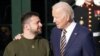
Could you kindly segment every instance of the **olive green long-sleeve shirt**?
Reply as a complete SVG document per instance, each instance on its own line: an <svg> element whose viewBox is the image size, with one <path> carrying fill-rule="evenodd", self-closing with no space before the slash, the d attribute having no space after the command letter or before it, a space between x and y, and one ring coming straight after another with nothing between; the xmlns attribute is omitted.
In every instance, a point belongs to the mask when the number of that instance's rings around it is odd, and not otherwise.
<svg viewBox="0 0 100 56"><path fill-rule="evenodd" d="M29 40L31 39L26 39L22 37L23 38L19 40L15 40L8 44L8 45L5 50L4 55L5 56L49 56L49 45L47 40L45 39L35 37L38 38L33 40L34 39Z"/></svg>

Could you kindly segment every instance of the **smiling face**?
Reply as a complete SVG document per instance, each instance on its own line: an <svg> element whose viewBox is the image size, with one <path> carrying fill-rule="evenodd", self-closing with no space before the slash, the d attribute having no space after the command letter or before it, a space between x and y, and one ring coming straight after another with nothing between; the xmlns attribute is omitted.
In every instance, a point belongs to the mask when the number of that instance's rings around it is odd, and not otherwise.
<svg viewBox="0 0 100 56"><path fill-rule="evenodd" d="M40 34L41 32L42 24L38 16L32 16L30 17L25 21L24 26L24 30L32 34Z"/></svg>
<svg viewBox="0 0 100 56"><path fill-rule="evenodd" d="M32 33L36 33L37 34L41 33L41 31L42 25L40 20L39 17L35 16L32 16L30 19L30 21L28 25L29 27L29 31Z"/></svg>

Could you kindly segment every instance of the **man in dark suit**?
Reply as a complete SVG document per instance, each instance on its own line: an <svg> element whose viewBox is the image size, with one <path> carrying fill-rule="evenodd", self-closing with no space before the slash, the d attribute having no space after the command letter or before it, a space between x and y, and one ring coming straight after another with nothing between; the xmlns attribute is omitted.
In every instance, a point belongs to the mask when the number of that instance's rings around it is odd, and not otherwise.
<svg viewBox="0 0 100 56"><path fill-rule="evenodd" d="M92 34L87 28L81 26L75 22L73 18L74 18L74 14L72 9L70 5L68 3L64 2L60 2L56 3L54 6L53 4L52 11L53 21L56 25L57 26L53 28L51 33L51 37L50 40L52 48L54 55L55 56L95 56L95 47Z"/></svg>
<svg viewBox="0 0 100 56"><path fill-rule="evenodd" d="M87 0L83 1L79 0L76 0L75 4L77 5L75 6L74 7L75 21L81 25L84 26L86 26L88 29L89 30L93 32L93 36L95 40L96 44L96 56L100 56L100 0ZM80 2L81 2L81 3L80 4ZM98 2L98 3L97 4L97 2Z"/></svg>

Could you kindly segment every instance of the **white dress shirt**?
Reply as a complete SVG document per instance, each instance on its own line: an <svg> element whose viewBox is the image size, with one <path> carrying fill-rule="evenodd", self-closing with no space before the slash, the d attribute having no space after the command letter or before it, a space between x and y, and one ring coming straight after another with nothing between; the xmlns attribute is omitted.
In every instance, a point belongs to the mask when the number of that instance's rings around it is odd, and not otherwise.
<svg viewBox="0 0 100 56"><path fill-rule="evenodd" d="M74 29L76 25L77 24L73 21L67 28L64 29L67 31L66 36L66 42L67 44L69 40ZM61 37L63 34L62 32Z"/></svg>

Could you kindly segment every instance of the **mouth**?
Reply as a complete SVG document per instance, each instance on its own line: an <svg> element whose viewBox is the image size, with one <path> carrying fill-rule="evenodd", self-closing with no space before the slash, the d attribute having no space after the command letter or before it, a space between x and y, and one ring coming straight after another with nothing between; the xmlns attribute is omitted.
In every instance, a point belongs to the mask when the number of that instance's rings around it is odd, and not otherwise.
<svg viewBox="0 0 100 56"><path fill-rule="evenodd" d="M41 28L38 28L38 30L41 30Z"/></svg>

